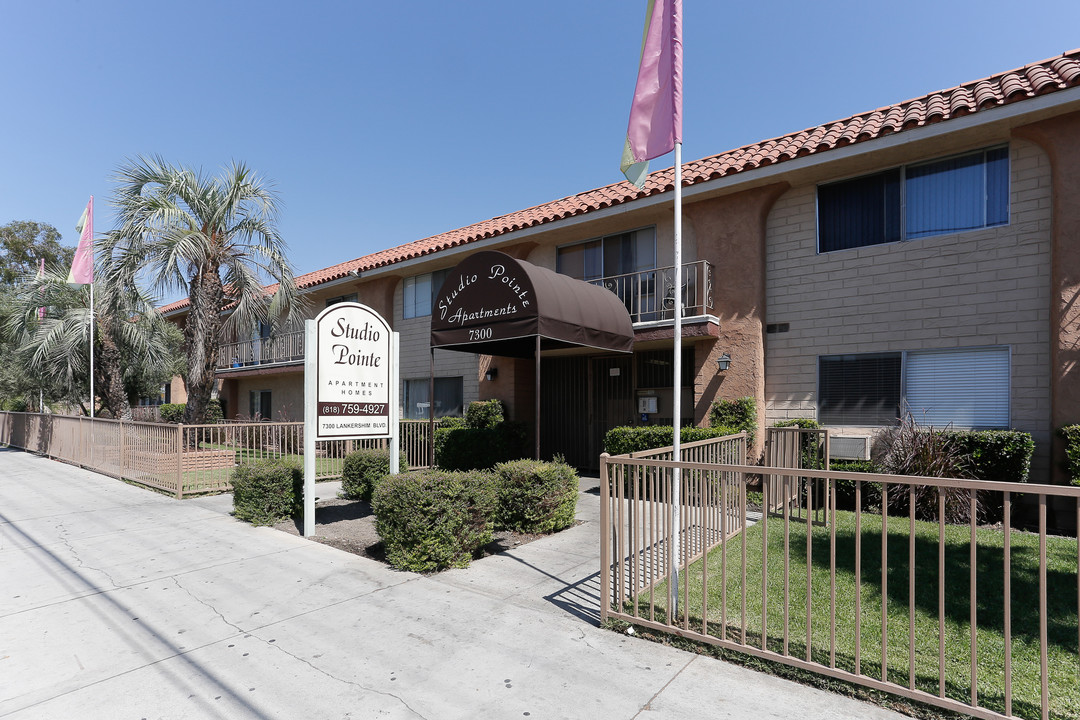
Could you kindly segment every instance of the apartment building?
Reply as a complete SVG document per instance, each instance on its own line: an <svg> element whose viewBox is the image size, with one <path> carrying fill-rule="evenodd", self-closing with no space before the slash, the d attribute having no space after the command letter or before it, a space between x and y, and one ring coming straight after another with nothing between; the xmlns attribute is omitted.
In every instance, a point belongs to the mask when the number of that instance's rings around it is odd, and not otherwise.
<svg viewBox="0 0 1080 720"><path fill-rule="evenodd" d="M1080 420L1080 373L1076 362L1080 321L1080 49L1029 66L684 164L683 286L673 284L673 169L654 172L642 191L624 181L359 258L298 277L313 313L334 302L356 299L380 312L401 335L402 417L456 415L473 399L501 398L514 419L533 422L537 403L534 359L431 349L431 315L444 282L458 264L480 250L496 250L527 263L606 288L617 296L631 318L634 340L631 354L565 347L540 353L541 452L562 453L582 467L596 467L603 432L614 425L672 422L673 303L683 300L683 423L703 424L715 399L756 397L761 425L795 417L812 417L851 439L849 452L861 453L874 430L895 423L903 407L922 423L968 428L1017 428L1031 433L1038 444L1032 479L1049 480L1056 472L1055 429ZM303 334L296 329L225 343L218 361L219 393L229 415L301 419ZM182 323L186 300L164 309ZM434 366L434 397L428 387Z"/></svg>

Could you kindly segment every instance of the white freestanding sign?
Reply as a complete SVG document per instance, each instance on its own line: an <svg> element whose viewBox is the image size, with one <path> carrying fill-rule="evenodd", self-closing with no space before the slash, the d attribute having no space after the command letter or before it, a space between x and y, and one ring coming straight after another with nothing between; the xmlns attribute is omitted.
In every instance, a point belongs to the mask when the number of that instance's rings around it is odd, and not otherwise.
<svg viewBox="0 0 1080 720"><path fill-rule="evenodd" d="M314 514L315 440L345 440L390 438L391 473L398 472L398 336L378 313L364 305L349 302L331 305L305 324L305 348L304 519L303 534L308 537L314 533Z"/></svg>

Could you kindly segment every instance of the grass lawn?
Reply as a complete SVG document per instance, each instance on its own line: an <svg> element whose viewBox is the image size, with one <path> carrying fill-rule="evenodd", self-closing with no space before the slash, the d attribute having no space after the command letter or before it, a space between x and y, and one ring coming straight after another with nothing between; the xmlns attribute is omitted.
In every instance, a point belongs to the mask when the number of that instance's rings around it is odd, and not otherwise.
<svg viewBox="0 0 1080 720"><path fill-rule="evenodd" d="M855 514L836 512L836 666L855 673L855 628L860 624L861 674L880 679L882 660L882 588L881 515L862 514L861 618L855 619ZM1080 718L1080 659L1078 655L1077 582L1077 540L1070 538L1048 538L1048 644L1051 718ZM1012 575L1012 714L1027 718L1040 718L1040 657L1038 599L1038 535L1013 531L1011 538ZM991 527L979 529L976 561L978 705L1005 713L1005 674L1003 532ZM968 704L971 698L969 526L945 527L945 696ZM938 695L938 524L915 522L914 687ZM888 681L904 686L909 685L909 523L907 517L889 517L886 572ZM760 647L762 588L762 524L747 530L747 583L740 589L741 537L727 542L727 639L736 640L745 595L748 644ZM830 664L830 536L828 527L812 528L811 650L814 662ZM804 659L806 650L806 524L791 522L789 539L790 558L787 654ZM782 519L770 518L768 530L768 648L784 653L784 532ZM719 637L722 630L721 547L708 554L708 633ZM691 628L701 629L703 563L699 560L689 570ZM660 584L655 593L658 620L665 615L666 584ZM647 594L639 606L638 615L648 616Z"/></svg>
<svg viewBox="0 0 1080 720"><path fill-rule="evenodd" d="M209 490L216 489L229 483L229 477L233 469L232 467L188 471L183 474L185 492L198 492L204 489ZM303 454L281 454L271 451L241 448L235 450L237 464L245 465L264 459L279 459L303 465ZM316 457L316 479L324 479L340 476L344 458ZM204 444L201 449L234 449L223 446Z"/></svg>

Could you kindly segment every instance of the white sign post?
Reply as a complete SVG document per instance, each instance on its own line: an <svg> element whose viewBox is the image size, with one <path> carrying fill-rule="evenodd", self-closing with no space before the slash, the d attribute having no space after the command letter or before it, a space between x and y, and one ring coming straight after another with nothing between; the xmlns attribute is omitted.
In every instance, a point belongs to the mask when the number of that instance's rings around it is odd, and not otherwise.
<svg viewBox="0 0 1080 720"><path fill-rule="evenodd" d="M399 337L379 314L364 305L349 302L335 304L325 309L313 320L305 321L305 342L304 513L303 536L313 535L315 522L314 489L316 471L315 444L317 440L344 440L389 438L391 474L398 473L399 454L398 363Z"/></svg>

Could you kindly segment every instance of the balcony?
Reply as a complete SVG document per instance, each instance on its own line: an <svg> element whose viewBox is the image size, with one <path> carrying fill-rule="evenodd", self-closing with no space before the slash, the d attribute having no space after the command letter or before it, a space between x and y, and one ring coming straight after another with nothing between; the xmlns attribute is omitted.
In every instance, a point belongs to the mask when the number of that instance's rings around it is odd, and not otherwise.
<svg viewBox="0 0 1080 720"><path fill-rule="evenodd" d="M671 266L588 281L593 284L607 288L621 298L634 324L674 319L675 297L675 266ZM712 286L713 268L706 260L683 264L682 283L683 315L690 316L709 314L713 307Z"/></svg>
<svg viewBox="0 0 1080 720"><path fill-rule="evenodd" d="M304 330L299 330L240 342L223 343L218 349L217 370L224 371L259 366L263 367L268 366L290 364L302 362L304 358Z"/></svg>

